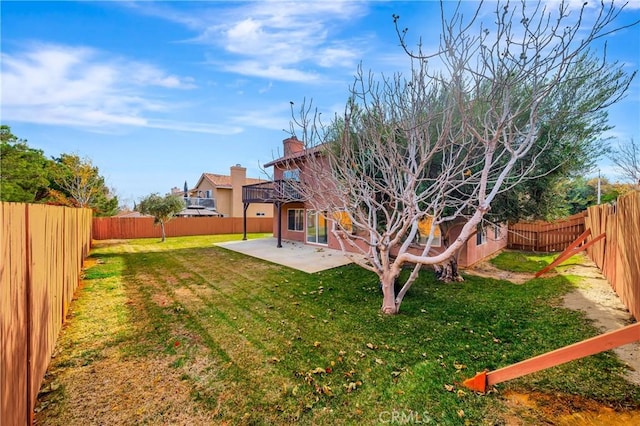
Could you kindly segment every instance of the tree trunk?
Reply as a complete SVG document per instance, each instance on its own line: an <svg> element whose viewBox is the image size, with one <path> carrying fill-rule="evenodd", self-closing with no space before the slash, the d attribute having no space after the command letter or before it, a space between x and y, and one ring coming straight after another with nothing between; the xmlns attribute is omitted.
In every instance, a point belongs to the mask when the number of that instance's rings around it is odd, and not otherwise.
<svg viewBox="0 0 640 426"><path fill-rule="evenodd" d="M162 221L160 222L161 226L162 237L161 242L165 242L166 236L165 237L165 232L164 221Z"/></svg>
<svg viewBox="0 0 640 426"><path fill-rule="evenodd" d="M383 295L383 303L381 309L384 314L397 314L398 311L395 299L395 278L388 276L384 276L386 277L381 278L381 284Z"/></svg>
<svg viewBox="0 0 640 426"><path fill-rule="evenodd" d="M459 274L457 261L456 257L451 257L450 259L442 264L438 265L434 265L435 272L438 280L449 283L450 282L460 282L465 280Z"/></svg>

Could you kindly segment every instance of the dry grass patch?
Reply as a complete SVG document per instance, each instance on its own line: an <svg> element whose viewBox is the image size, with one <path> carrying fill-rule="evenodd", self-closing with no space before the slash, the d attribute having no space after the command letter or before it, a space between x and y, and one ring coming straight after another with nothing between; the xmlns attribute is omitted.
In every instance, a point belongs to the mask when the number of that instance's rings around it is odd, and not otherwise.
<svg viewBox="0 0 640 426"><path fill-rule="evenodd" d="M129 424L203 425L210 422L210 414L194 403L191 397L191 384L180 379L178 371L168 368L166 360L149 357L121 359L116 350L109 350L103 354L104 358L87 366L52 373L47 380L47 385L57 384L62 390L63 397L52 395L41 397L40 407L44 409L37 414L36 423L44 425L80 425Z"/></svg>
<svg viewBox="0 0 640 426"><path fill-rule="evenodd" d="M81 287L79 297L72 305L69 318L57 344L56 352L44 381L36 415L36 424L49 425L92 424L204 424L210 421L210 415L193 401L190 384L184 381L179 371L170 367L167 357L144 356L131 356L132 352L129 347L135 338L154 326L145 315L140 295L127 289L123 279L123 265L110 258L97 263L104 269L93 274L90 269ZM157 293L152 300L159 306L165 306L170 302L166 296ZM117 247L109 243L106 247Z"/></svg>

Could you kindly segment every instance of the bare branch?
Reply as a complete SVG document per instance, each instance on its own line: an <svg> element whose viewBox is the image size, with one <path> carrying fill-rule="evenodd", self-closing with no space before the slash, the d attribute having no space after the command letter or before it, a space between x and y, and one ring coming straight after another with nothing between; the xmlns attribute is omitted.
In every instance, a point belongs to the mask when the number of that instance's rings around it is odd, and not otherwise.
<svg viewBox="0 0 640 426"><path fill-rule="evenodd" d="M291 159L289 166L302 168L301 178L297 188L311 208L326 214L330 220L338 212L348 215L352 229L346 229L336 221L334 232L344 250L355 251L366 256L361 265L379 274L383 289L383 311L395 314L422 265L442 265L456 259L458 251L475 232L498 195L526 179L535 170L534 163L555 140L540 141L543 126L555 118L566 119L584 113L569 105L555 103L555 99L566 99L569 82L593 78L594 70L584 65L590 45L611 32L621 9L603 3L597 17L585 32L584 7L574 18L563 2L556 11L548 10L541 1L533 5L523 1L516 8L509 2L497 2L490 24L478 22L484 6L481 2L469 20L464 18L459 5L449 18L441 2L442 30L439 47L433 52L423 52L420 43L415 50L410 49L406 40L407 30L399 28L399 16L393 16L395 28L402 47L411 60L412 71L409 76L377 77L358 69L344 113L325 126L311 104L303 103L292 125L292 135L298 130L307 147L303 157ZM619 100L633 77L616 74L619 83L587 107L596 112ZM433 247L437 229L451 229L455 225L461 229L458 235L441 248ZM394 285L405 262L416 265L399 293L395 294ZM418 225L428 218L431 229L423 236ZM424 245L416 246L418 236Z"/></svg>
<svg viewBox="0 0 640 426"><path fill-rule="evenodd" d="M627 180L640 187L640 145L632 139L627 143L619 143L617 151L613 152L610 156L623 179Z"/></svg>

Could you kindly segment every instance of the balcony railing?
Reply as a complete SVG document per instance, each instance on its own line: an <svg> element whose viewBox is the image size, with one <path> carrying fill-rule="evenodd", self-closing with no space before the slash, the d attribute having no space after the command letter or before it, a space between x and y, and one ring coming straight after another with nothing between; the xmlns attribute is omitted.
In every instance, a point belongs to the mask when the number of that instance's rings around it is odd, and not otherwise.
<svg viewBox="0 0 640 426"><path fill-rule="evenodd" d="M302 196L291 181L283 180L276 180L267 182L243 186L243 202L247 203L254 202L268 203L281 202L301 201L303 198Z"/></svg>
<svg viewBox="0 0 640 426"><path fill-rule="evenodd" d="M186 207L191 208L205 208L215 210L216 206L215 199L213 198L204 198L192 197L184 198Z"/></svg>

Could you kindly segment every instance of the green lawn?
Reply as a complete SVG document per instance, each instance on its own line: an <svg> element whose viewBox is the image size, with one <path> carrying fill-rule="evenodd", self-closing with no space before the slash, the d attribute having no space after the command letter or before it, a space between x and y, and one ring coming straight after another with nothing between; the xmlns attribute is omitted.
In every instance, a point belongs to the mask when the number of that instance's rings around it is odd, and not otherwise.
<svg viewBox="0 0 640 426"><path fill-rule="evenodd" d="M515 272L536 273L553 262L561 253L539 253L512 251L504 251L489 261L498 268L503 270ZM556 267L557 270L562 270L563 268L580 262L580 256L574 256L566 260Z"/></svg>
<svg viewBox="0 0 640 426"><path fill-rule="evenodd" d="M137 240L95 246L90 257L99 262L86 271L86 281L73 308L74 315L60 341L59 355L52 364L62 383L70 369L88 368L114 356L121 362L140 362L151 359L166 370L165 377L177 376L192 405L184 408L207 418L213 424L283 424L294 422L317 425L387 423L391 420L437 424L501 424L505 409L501 395L509 389L584 396L616 407L640 407L640 389L621 379L622 367L610 351L503 384L485 396L461 388L461 382L481 370L498 368L597 334L581 314L558 307L560 298L572 285L564 276L533 280L523 285L466 275L463 283L442 284L426 270L408 293L397 316L380 315L381 296L376 276L352 265L314 274L307 274L232 252L212 245L230 236L177 237L160 244L157 239ZM63 424L68 411L82 410L71 403L69 383L44 397L55 401L60 409L44 409L39 420L45 424ZM118 418L126 423L160 423L168 414L155 412L139 417Z"/></svg>

